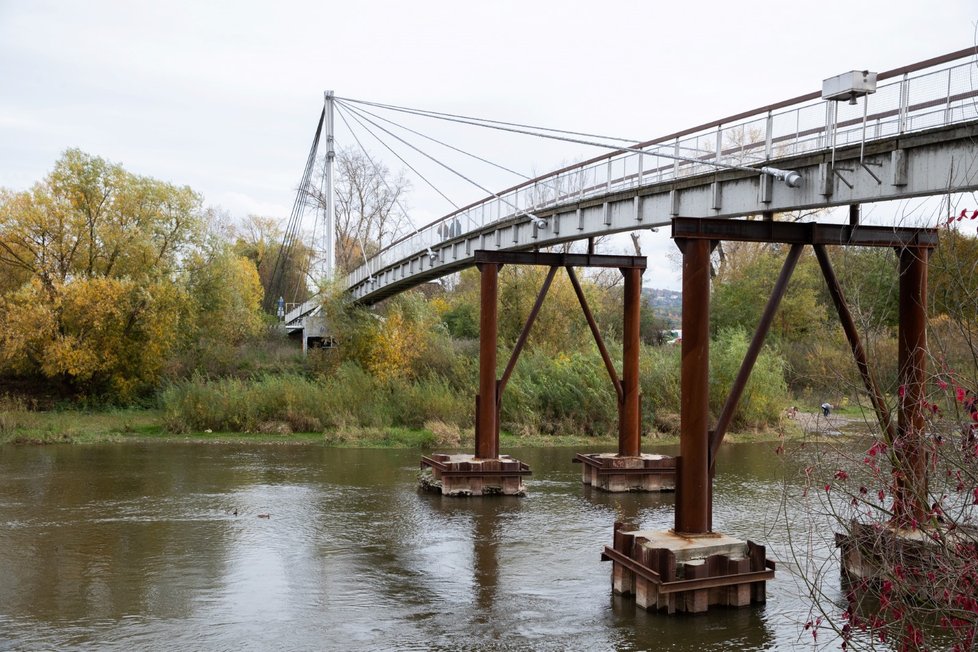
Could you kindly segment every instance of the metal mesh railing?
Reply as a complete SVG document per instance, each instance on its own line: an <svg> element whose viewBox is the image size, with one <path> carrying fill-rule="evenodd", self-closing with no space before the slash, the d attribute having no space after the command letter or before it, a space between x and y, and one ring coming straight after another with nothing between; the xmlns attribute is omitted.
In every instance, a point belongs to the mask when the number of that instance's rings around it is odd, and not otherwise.
<svg viewBox="0 0 978 652"><path fill-rule="evenodd" d="M352 288L393 265L469 233L537 211L614 192L704 174L716 169L715 163L748 166L829 148L833 137L837 148L916 131L973 120L978 116L978 93L975 82L977 71L973 55L963 64L964 52L957 61L921 69L892 78L857 105L806 98L796 104L776 110L763 109L731 121L665 141L652 141L642 147L644 153L628 152L593 159L532 180L493 197L450 214L389 245L347 276L347 285ZM690 160L676 160L657 153L678 155Z"/></svg>

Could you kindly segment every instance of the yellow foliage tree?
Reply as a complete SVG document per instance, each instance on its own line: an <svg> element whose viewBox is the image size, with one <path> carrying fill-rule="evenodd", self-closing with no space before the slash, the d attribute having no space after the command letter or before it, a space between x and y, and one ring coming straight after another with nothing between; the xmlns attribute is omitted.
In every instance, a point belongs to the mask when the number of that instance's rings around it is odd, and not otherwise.
<svg viewBox="0 0 978 652"><path fill-rule="evenodd" d="M131 280L98 277L76 279L46 289L38 280L28 284L0 303L0 341L3 351L0 362L12 370L25 373L39 372L46 377L68 381L85 393L105 395L124 401L129 400L155 382L175 339L180 312L179 305L187 299L180 289L168 283L140 285Z"/></svg>
<svg viewBox="0 0 978 652"><path fill-rule="evenodd" d="M355 362L372 375L385 382L397 379L409 378L412 374L414 364L427 350L431 343L432 331L439 322L438 317L421 295L415 292L408 292L391 299L379 314L343 302L335 293L326 307L329 321L344 337L339 348L343 359Z"/></svg>
<svg viewBox="0 0 978 652"><path fill-rule="evenodd" d="M198 248L203 222L200 197L191 190L129 173L120 166L75 150L68 150L45 179L23 193L0 192L0 372L41 376L69 383L79 391L125 402L155 383L177 340L177 333L190 328L195 315L188 291L180 284L181 268ZM224 268L239 296L227 298L214 309L236 312L236 318L211 321L253 331L255 317L243 307L255 304L255 274L249 263L232 257Z"/></svg>

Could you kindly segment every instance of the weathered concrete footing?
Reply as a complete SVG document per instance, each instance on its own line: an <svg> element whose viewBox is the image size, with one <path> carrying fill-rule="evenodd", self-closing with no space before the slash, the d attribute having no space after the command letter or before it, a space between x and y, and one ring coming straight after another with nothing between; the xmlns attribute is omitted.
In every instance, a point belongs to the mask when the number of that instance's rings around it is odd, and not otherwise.
<svg viewBox="0 0 978 652"><path fill-rule="evenodd" d="M418 483L422 489L452 496L526 495L522 480L524 476L532 474L528 465L505 455L501 455L497 458L480 459L470 454L434 454L429 457L422 457Z"/></svg>
<svg viewBox="0 0 978 652"><path fill-rule="evenodd" d="M675 458L663 455L643 454L636 456L622 456L611 453L578 453L573 461L582 464L582 483L607 492L658 492L675 490L676 465Z"/></svg>
<svg viewBox="0 0 978 652"><path fill-rule="evenodd" d="M742 607L766 601L766 581L774 578L775 563L766 559L764 546L715 533L703 535L683 536L671 531L626 531L621 523L615 523L614 547L606 547L601 560L612 561L613 590L616 594L634 595L638 606L648 610L664 610L671 614L678 612L702 613L712 606Z"/></svg>
<svg viewBox="0 0 978 652"><path fill-rule="evenodd" d="M925 577L930 570L938 571L944 563L941 558L947 554L947 548L956 544L973 544L978 538L978 529L960 526L951 531L944 531L937 536L939 542L934 540L935 532L927 527L912 530L893 527L883 527L853 522L848 533L835 533L835 542L841 553L843 577L849 580L860 580L881 581L893 576L895 567L911 568ZM921 586L922 591L934 587Z"/></svg>

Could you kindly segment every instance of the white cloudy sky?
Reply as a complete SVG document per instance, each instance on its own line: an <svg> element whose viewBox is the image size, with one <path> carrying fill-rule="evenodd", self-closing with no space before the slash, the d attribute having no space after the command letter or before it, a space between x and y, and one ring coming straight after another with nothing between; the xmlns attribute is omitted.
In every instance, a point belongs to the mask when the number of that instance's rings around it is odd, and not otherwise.
<svg viewBox="0 0 978 652"><path fill-rule="evenodd" d="M72 146L123 164L132 171L191 186L233 215L287 216L327 88L343 96L644 140L820 88L821 79L852 69L885 70L974 45L978 6L973 0L890 0L795 2L697 1L669 3L610 0L348 2L111 0L0 0L0 186L22 190L44 176L63 151ZM523 171L538 173L598 152L579 147L569 149L489 135L460 133L453 143ZM420 224L450 210L417 180L408 203ZM675 287L679 280L670 263L657 257L646 276L646 284ZM457 204L485 194L460 182L442 182ZM646 235L646 253L670 251L663 235ZM497 176L470 171L485 185L504 183ZM432 128L433 135L455 138L455 133ZM340 146L350 144L349 136L340 128Z"/></svg>

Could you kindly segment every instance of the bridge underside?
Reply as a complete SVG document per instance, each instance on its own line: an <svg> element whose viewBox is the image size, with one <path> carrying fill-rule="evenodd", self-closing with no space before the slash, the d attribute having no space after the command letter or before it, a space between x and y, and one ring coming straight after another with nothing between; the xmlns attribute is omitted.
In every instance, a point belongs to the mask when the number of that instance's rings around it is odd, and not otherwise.
<svg viewBox="0 0 978 652"><path fill-rule="evenodd" d="M534 211L546 224L538 226L525 216L498 221L432 246L430 253L423 251L400 260L389 262L350 279L350 292L361 302L371 304L420 284L474 265L476 250L525 251L593 237L667 225L676 216L725 218L816 209L944 194L978 189L978 120L966 123L866 143L863 153L858 146L837 149L834 154L827 149L799 157L771 161L780 168L798 171L804 181L799 188L790 188L769 176L731 170L647 185Z"/></svg>

